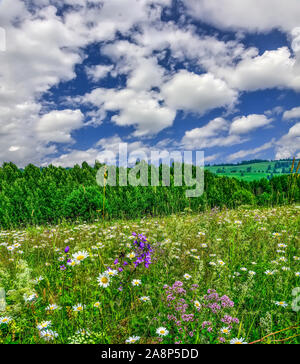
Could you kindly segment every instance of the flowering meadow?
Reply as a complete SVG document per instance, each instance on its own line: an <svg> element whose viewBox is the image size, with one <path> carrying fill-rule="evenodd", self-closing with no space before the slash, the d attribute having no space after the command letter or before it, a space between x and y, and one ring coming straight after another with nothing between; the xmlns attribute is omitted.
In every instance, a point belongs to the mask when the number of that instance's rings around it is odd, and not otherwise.
<svg viewBox="0 0 300 364"><path fill-rule="evenodd" d="M300 285L300 246L299 242L300 210L295 206L274 208L223 210L216 209L197 214L187 212L162 218L147 218L131 221L104 222L100 219L92 224L62 224L55 226L30 227L22 231L0 231L0 284L2 295L0 318L0 343L71 343L120 344L127 343L150 344L241 344L300 343Z"/></svg>

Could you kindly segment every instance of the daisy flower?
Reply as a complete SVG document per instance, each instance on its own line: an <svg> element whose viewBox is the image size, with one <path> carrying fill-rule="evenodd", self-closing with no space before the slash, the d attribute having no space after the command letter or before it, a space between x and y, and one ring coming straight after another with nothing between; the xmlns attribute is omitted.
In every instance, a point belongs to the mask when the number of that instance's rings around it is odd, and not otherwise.
<svg viewBox="0 0 300 364"><path fill-rule="evenodd" d="M47 309L45 310L50 311L54 311L59 309L61 308L57 305L55 304L51 304L45 308Z"/></svg>
<svg viewBox="0 0 300 364"><path fill-rule="evenodd" d="M8 324L12 319L10 317L6 316L4 317L0 317L0 324Z"/></svg>
<svg viewBox="0 0 300 364"><path fill-rule="evenodd" d="M102 275L101 273L97 279L98 282L100 287L107 288L110 284L110 279L108 275L106 274L108 273L103 273Z"/></svg>
<svg viewBox="0 0 300 364"><path fill-rule="evenodd" d="M87 251L81 251L74 253L72 256L74 261L79 262L79 263L87 258L89 255Z"/></svg>
<svg viewBox="0 0 300 364"><path fill-rule="evenodd" d="M169 331L165 328L163 327L161 327L157 329L156 332L158 335L162 337L168 335Z"/></svg>
<svg viewBox="0 0 300 364"><path fill-rule="evenodd" d="M73 311L78 312L80 312L84 310L85 306L86 305L78 304L73 306Z"/></svg>
<svg viewBox="0 0 300 364"><path fill-rule="evenodd" d="M184 274L184 278L187 280L191 279L192 277L192 276L188 274Z"/></svg>
<svg viewBox="0 0 300 364"><path fill-rule="evenodd" d="M58 336L58 335L55 331L49 330L44 330L40 332L40 334L41 338L46 339L44 340L48 341L52 340Z"/></svg>
<svg viewBox="0 0 300 364"><path fill-rule="evenodd" d="M296 277L300 277L300 272L296 272L295 275Z"/></svg>
<svg viewBox="0 0 300 364"><path fill-rule="evenodd" d="M220 332L223 334L228 335L231 331L228 327L224 327L222 328L221 328Z"/></svg>
<svg viewBox="0 0 300 364"><path fill-rule="evenodd" d="M132 281L132 285L135 286L140 286L141 284L141 280L136 280L136 279Z"/></svg>
<svg viewBox="0 0 300 364"><path fill-rule="evenodd" d="M282 301L278 302L275 302L276 305L282 307L286 308L288 305L286 302Z"/></svg>
<svg viewBox="0 0 300 364"><path fill-rule="evenodd" d="M137 341L141 339L140 338L139 336L135 336L133 337L129 337L126 341L126 343L133 344Z"/></svg>
<svg viewBox="0 0 300 364"><path fill-rule="evenodd" d="M194 306L198 309L202 308L201 307L201 305L199 301L194 301Z"/></svg>
<svg viewBox="0 0 300 364"><path fill-rule="evenodd" d="M104 273L108 276L116 276L118 273L118 271L116 270L109 269Z"/></svg>
<svg viewBox="0 0 300 364"><path fill-rule="evenodd" d="M274 271L273 271L268 270L264 273L269 276L276 274L275 273Z"/></svg>
<svg viewBox="0 0 300 364"><path fill-rule="evenodd" d="M37 325L38 330L43 330L48 328L52 325L51 321L45 321L41 322L41 323Z"/></svg>
<svg viewBox="0 0 300 364"><path fill-rule="evenodd" d="M246 343L244 338L235 338L231 340L230 343L231 344L247 344L247 341Z"/></svg>
<svg viewBox="0 0 300 364"><path fill-rule="evenodd" d="M144 297L140 297L139 300L143 302L147 302L150 301L150 297L146 296L142 296Z"/></svg>
<svg viewBox="0 0 300 364"><path fill-rule="evenodd" d="M127 254L127 258L131 259L131 260L135 258L136 256L135 252L130 252L132 253Z"/></svg>
<svg viewBox="0 0 300 364"><path fill-rule="evenodd" d="M96 302L94 305L95 308L99 308L101 304L100 302Z"/></svg>

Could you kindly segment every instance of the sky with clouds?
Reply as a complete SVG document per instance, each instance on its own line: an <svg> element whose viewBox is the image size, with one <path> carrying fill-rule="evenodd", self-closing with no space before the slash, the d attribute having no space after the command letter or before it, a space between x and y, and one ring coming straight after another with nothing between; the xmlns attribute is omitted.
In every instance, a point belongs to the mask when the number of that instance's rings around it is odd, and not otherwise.
<svg viewBox="0 0 300 364"><path fill-rule="evenodd" d="M120 143L128 143L128 151L204 150L206 163L232 163L249 159L282 159L300 156L300 0L62 0L0 0L0 163L11 161L22 167L30 163L42 166L52 164L67 167L85 161L92 164L97 160L103 161L110 151L117 151Z"/></svg>

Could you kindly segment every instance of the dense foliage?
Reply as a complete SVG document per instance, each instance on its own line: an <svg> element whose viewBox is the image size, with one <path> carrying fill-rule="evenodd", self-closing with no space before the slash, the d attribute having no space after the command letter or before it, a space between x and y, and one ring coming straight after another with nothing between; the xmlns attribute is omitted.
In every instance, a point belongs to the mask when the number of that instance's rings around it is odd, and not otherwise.
<svg viewBox="0 0 300 364"><path fill-rule="evenodd" d="M113 187L107 186L104 199L104 189L97 184L96 175L102 164L96 163L93 168L84 162L81 167L77 165L70 169L51 166L41 168L31 165L22 170L12 163L5 163L0 170L0 228L11 228L22 225L33 224L58 223L64 219L71 220L91 220L103 216L103 205L106 219L119 218L135 218L145 215L156 216L179 212L189 209L196 212L203 211L214 206L233 208L243 205L271 206L300 200L300 179L295 175L275 177L270 180L264 179L258 181L246 182L234 178L220 177L205 170L205 187L203 196L195 198L187 198L184 191L193 189L184 185L180 187L174 186L173 167L171 169L171 187L118 186ZM149 180L151 175L149 165Z"/></svg>

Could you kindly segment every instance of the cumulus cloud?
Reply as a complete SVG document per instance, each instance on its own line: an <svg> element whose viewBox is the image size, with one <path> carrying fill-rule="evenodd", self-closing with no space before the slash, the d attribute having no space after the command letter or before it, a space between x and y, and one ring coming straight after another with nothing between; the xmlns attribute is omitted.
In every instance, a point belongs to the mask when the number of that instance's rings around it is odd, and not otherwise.
<svg viewBox="0 0 300 364"><path fill-rule="evenodd" d="M104 78L112 71L113 67L111 64L111 66L99 65L95 65L97 66L86 67L86 73L89 79L93 80L95 82L99 81L100 79Z"/></svg>
<svg viewBox="0 0 300 364"><path fill-rule="evenodd" d="M120 126L134 126L136 130L133 135L138 137L156 134L160 131L172 125L177 112L165 106L161 106L159 95L155 92L139 92L132 89L124 89L120 90L99 88L92 91L92 93L85 95L82 99L82 101L106 110L117 113L110 119Z"/></svg>
<svg viewBox="0 0 300 364"><path fill-rule="evenodd" d="M197 112L201 114L209 110L220 107L232 106L238 97L236 91L230 89L224 81L216 78L211 74L198 75L184 70L182 70L174 76L170 81L163 85L162 90L162 94L165 99L167 105L174 109Z"/></svg>
<svg viewBox="0 0 300 364"><path fill-rule="evenodd" d="M298 119L300 119L300 107L296 107L292 109L284 112L283 117L284 120L289 120L287 121Z"/></svg>
<svg viewBox="0 0 300 364"><path fill-rule="evenodd" d="M194 0L182 0L187 8L190 15L207 23L213 24L215 26L224 29L239 29L252 32L262 31L263 32L278 28L286 31L290 31L295 27L299 25L300 13L300 5L298 0L288 0L286 1L278 0Z"/></svg>
<svg viewBox="0 0 300 364"><path fill-rule="evenodd" d="M84 124L83 125L84 116L80 110L63 110L59 111L51 111L50 113L43 115L37 124L36 128L38 135L39 139L47 142L68 143L73 142L71 135L71 131L81 128Z"/></svg>
<svg viewBox="0 0 300 364"><path fill-rule="evenodd" d="M294 157L300 150L300 123L296 123L293 127L290 128L289 132L277 141L276 145L276 159L285 159Z"/></svg>
<svg viewBox="0 0 300 364"><path fill-rule="evenodd" d="M254 57L247 57L241 61L234 67L221 67L216 70L216 74L227 81L231 87L245 91L252 91L273 88L290 88L300 91L300 65L295 58L293 58L288 48L287 47L283 47L276 50L264 52L262 55L257 55Z"/></svg>
<svg viewBox="0 0 300 364"><path fill-rule="evenodd" d="M232 122L230 129L230 133L232 134L236 134L240 135L242 134L246 134L259 128L264 127L272 123L273 119L269 119L264 115L251 114L253 115L244 116L236 119Z"/></svg>
<svg viewBox="0 0 300 364"><path fill-rule="evenodd" d="M198 149L198 150L215 147L230 146L237 144L240 144L246 141L246 139L242 139L239 135L229 135L228 133L230 126L229 122L222 118L216 118L204 126L200 128L196 128L186 132L182 140L182 144L185 148L194 149Z"/></svg>

